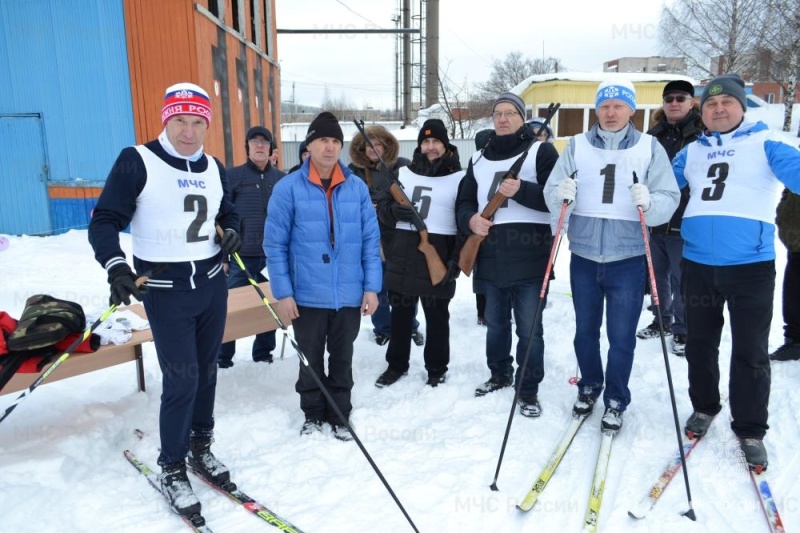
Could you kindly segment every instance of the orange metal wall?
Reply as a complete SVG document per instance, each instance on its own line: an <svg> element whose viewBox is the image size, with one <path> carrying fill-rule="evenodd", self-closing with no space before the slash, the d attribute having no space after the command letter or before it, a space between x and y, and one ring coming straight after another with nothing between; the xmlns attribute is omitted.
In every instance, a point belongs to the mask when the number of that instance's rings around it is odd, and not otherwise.
<svg viewBox="0 0 800 533"><path fill-rule="evenodd" d="M274 132L277 145L280 134L280 79L277 67L277 52L274 45L268 61L249 46L245 48L250 124L245 124L245 95L241 95L237 77L237 58L241 57L242 41L228 31L220 31L224 27L233 28L231 2L237 0L225 0L222 25L197 9L196 4L207 9L208 1L176 0L124 0L126 27L136 138L138 143L146 142L156 137L162 129L160 114L165 88L175 83L185 81L197 83L210 94L213 116L204 151L215 156L225 164L243 164L247 158L244 150L246 127L261 124L259 106L264 108L264 125ZM243 38L254 43L250 23L250 1L241 3L245 11L245 23L242 29ZM225 76L215 76L214 47L224 50ZM261 62L263 97L256 102L254 72L257 62ZM262 8L256 26L265 44L263 1L258 0ZM273 78L273 102L268 100L270 72ZM272 42L278 43L274 17L271 24ZM228 93L227 107L223 105L223 82ZM274 0L271 0L273 15L275 11Z"/></svg>

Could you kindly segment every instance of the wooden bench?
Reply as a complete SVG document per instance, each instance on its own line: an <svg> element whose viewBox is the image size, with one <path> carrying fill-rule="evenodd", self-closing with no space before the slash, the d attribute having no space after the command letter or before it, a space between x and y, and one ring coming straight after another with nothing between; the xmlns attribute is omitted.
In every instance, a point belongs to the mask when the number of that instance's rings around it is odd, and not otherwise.
<svg viewBox="0 0 800 533"><path fill-rule="evenodd" d="M140 331L134 331L130 340L122 345L106 345L92 353L75 353L62 363L47 379L43 384L128 362L134 361L137 374L138 387L141 392L145 390L144 369L142 355L142 343L153 340L151 329ZM253 287L249 285L229 290L228 299L228 309L223 341L226 342L277 329L278 325ZM7 394L27 389L39 374L29 373L16 373L0 393ZM142 304L138 303L122 308L132 311L146 319L146 315ZM270 302L274 301L268 282L261 282L259 286Z"/></svg>

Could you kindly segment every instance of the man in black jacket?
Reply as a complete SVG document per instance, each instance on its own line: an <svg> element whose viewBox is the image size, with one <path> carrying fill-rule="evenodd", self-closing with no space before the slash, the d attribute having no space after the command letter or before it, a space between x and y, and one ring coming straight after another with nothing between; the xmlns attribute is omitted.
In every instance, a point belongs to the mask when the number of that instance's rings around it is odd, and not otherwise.
<svg viewBox="0 0 800 533"><path fill-rule="evenodd" d="M426 319L428 337L424 350L424 359L428 377L427 385L434 387L445 382L450 358L449 304L455 293L456 279L459 275L458 260L457 229L454 210L457 191L464 173L461 169L457 148L450 143L444 123L438 119L429 119L422 125L412 162L399 170L399 178L409 198L414 201L428 229L429 241L448 268L448 276L440 283L433 285L424 255L419 251L420 235L411 222L413 214L412 207L398 204L387 189L378 194L378 216L382 223L393 228L392 238L384 249L386 260L384 284L391 307L391 336L386 353L387 369L376 381L376 387L390 386L408 372L413 322L417 301L421 303Z"/></svg>
<svg viewBox="0 0 800 533"><path fill-rule="evenodd" d="M650 229L650 243L654 273L660 304L665 335L673 335L673 354L683 356L685 351L686 333L683 299L681 293L681 262L683 250L683 239L681 235L681 221L689 199L689 191L686 187L682 192L678 208L668 223ZM675 80L666 84L663 91L663 107L654 114L655 125L647 133L654 136L665 149L671 161L682 148L695 140L702 134L703 126L698 106L693 100L694 88L692 84L683 80ZM644 339L660 337L660 333L656 310L652 309L654 316L653 322L636 333L638 337Z"/></svg>
<svg viewBox="0 0 800 533"><path fill-rule="evenodd" d="M785 342L770 355L771 360L777 361L800 360L800 307L798 303L800 299L800 196L785 189L777 210L776 224L779 237L787 249L787 260L783 283L783 313Z"/></svg>
<svg viewBox="0 0 800 533"><path fill-rule="evenodd" d="M357 132L351 142L349 152L351 163L347 166L368 185L373 202L377 206L377 200L383 191L388 189L399 169L409 164L409 159L399 156L399 144L395 137L385 128L379 125L370 125L364 130L371 143L367 143L362 134ZM382 288L378 295L379 307L371 317L375 342L379 345L385 345L391 339L391 329L390 306L386 289ZM381 244L383 252L390 244L394 228L386 225L379 218L381 237ZM412 337L416 345L421 345L425 342L422 333L418 331L419 325L415 312ZM385 258L382 262L385 271Z"/></svg>
<svg viewBox="0 0 800 533"><path fill-rule="evenodd" d="M514 93L503 93L494 102L492 113L494 129L486 147L473 155L457 199L456 212L459 231L486 236L477 256L475 274L485 291L487 328L486 355L491 378L476 389L475 396L481 396L514 384L513 358L510 354L512 339L510 317L513 309L518 340L516 352L516 382L520 384L520 409L523 416L535 417L540 415L541 409L538 399L538 387L544 376L543 356L544 352L543 330L541 320L530 335L552 241L549 212L543 196L544 185L559 156L552 143L538 141L532 128L525 124L525 103ZM479 214L498 190L508 201L498 209L492 221L482 218ZM528 154L517 179L507 179L496 183L527 149ZM521 376L521 365L530 350L525 376Z"/></svg>
<svg viewBox="0 0 800 533"><path fill-rule="evenodd" d="M247 270L258 282L269 281L261 272L266 267L266 258L262 248L264 227L267 214L267 207L274 185L286 174L273 166L270 157L273 152L274 141L270 130L261 126L256 126L249 129L246 135L245 147L248 158L247 163L228 169L228 176L231 198L237 212L242 220L242 237L243 243L239 255ZM272 353L276 344L275 330L256 335L252 348L252 361L272 363L273 358ZM229 289L246 286L249 282L246 274L232 258L226 258L224 265L227 275L227 285ZM220 368L232 368L235 349L235 340L221 345L218 362Z"/></svg>

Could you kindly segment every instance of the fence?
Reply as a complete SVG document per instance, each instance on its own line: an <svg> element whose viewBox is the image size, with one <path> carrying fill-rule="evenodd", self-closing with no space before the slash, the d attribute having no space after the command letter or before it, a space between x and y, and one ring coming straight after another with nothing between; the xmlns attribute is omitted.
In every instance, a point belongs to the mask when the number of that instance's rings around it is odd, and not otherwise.
<svg viewBox="0 0 800 533"><path fill-rule="evenodd" d="M283 163L283 168L288 170L294 166L299 162L299 141L283 141L281 145L280 151ZM466 169L470 158L476 150L474 139L455 139L450 141L458 150L462 168ZM417 146L416 140L402 140L397 142L399 143L399 157L404 157L410 160ZM347 166L350 162L349 151L350 141L345 141L340 159Z"/></svg>

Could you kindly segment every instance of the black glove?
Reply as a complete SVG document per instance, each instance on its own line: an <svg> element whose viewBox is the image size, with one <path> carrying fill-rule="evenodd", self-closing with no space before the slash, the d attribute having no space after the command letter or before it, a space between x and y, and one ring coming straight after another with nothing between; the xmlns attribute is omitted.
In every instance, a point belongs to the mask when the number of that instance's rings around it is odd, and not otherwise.
<svg viewBox="0 0 800 533"><path fill-rule="evenodd" d="M396 203L391 206L391 212L393 216L397 221L401 221L410 222L413 220L413 207Z"/></svg>
<svg viewBox="0 0 800 533"><path fill-rule="evenodd" d="M232 255L240 250L242 243L241 237L239 235L234 229L225 229L221 239L218 234L215 240L219 243L221 248L226 255Z"/></svg>
<svg viewBox="0 0 800 533"><path fill-rule="evenodd" d="M447 274L442 284L446 284L456 280L459 276L461 272L460 268L457 261L448 261L448 267Z"/></svg>
<svg viewBox="0 0 800 533"><path fill-rule="evenodd" d="M130 305L130 297L132 296L140 301L147 289L143 286L138 288L135 283L137 277L126 262L113 267L109 272L108 279L110 286L110 302L118 306L123 304Z"/></svg>

